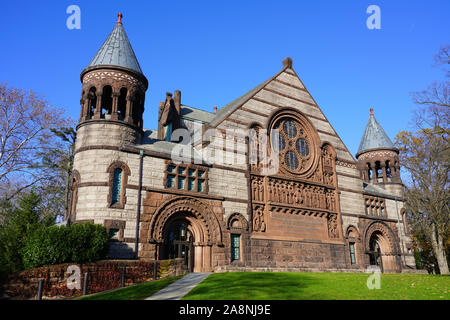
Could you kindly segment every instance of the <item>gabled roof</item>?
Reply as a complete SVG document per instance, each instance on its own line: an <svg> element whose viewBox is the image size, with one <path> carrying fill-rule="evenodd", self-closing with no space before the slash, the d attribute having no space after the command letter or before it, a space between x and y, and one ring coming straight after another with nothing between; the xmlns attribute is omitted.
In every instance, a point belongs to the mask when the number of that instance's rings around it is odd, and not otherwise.
<svg viewBox="0 0 450 320"><path fill-rule="evenodd" d="M143 75L143 73L133 50L121 21L122 14L119 14L119 19L116 25L110 34L87 67L106 65L111 65L123 67L133 70Z"/></svg>
<svg viewBox="0 0 450 320"><path fill-rule="evenodd" d="M262 83L246 93L228 104L221 108L216 112L215 118L211 121L210 126L214 127L218 125L226 118L251 98L255 95L279 74L279 73L267 80Z"/></svg>
<svg viewBox="0 0 450 320"><path fill-rule="evenodd" d="M371 113L363 135L358 149L357 156L362 153L367 151L379 149L396 149L394 145L382 127L375 118L373 113L373 109L371 109Z"/></svg>
<svg viewBox="0 0 450 320"><path fill-rule="evenodd" d="M180 111L181 113L181 118L183 119L200 122L203 123L209 123L214 119L215 115L216 114L203 110L184 105L181 105Z"/></svg>

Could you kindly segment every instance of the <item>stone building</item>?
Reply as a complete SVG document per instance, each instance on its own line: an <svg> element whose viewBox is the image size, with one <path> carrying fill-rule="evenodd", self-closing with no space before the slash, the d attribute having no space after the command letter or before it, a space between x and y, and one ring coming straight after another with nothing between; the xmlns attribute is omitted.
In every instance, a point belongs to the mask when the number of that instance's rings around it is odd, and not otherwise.
<svg viewBox="0 0 450 320"><path fill-rule="evenodd" d="M402 184L397 150L371 112L356 158L351 154L295 72L291 58L284 59L282 69L272 77L222 108L209 112L183 104L180 91L168 93L159 107L149 111L158 114L158 129L154 130L143 128L144 99L149 85L130 44L120 17L113 30L89 64L81 73L81 112L78 125L73 174L71 210L68 219L72 222L90 221L105 225L111 237L110 258L164 259L182 256L192 271L211 271L267 268L273 270L364 270L370 265L379 265L384 272L399 272L415 267L403 206Z"/></svg>

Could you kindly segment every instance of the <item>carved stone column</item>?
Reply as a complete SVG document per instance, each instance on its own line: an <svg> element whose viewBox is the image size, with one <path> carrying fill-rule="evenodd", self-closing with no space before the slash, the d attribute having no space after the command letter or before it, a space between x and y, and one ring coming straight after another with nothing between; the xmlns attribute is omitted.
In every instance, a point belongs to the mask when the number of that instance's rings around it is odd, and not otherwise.
<svg viewBox="0 0 450 320"><path fill-rule="evenodd" d="M132 113L132 102L133 100L131 96L129 95L127 95L126 100L126 108L125 121L131 124L133 120L131 115Z"/></svg>
<svg viewBox="0 0 450 320"><path fill-rule="evenodd" d="M385 163L381 163L380 166L382 171L383 179L383 183L387 183L387 176L386 167Z"/></svg>
<svg viewBox="0 0 450 320"><path fill-rule="evenodd" d="M102 94L97 94L97 101L93 119L100 119L101 117L101 108L102 98Z"/></svg>
<svg viewBox="0 0 450 320"><path fill-rule="evenodd" d="M113 92L112 95L113 99L112 100L112 106L111 119L113 120L117 120L118 118L118 100L120 95L121 94L117 92Z"/></svg>

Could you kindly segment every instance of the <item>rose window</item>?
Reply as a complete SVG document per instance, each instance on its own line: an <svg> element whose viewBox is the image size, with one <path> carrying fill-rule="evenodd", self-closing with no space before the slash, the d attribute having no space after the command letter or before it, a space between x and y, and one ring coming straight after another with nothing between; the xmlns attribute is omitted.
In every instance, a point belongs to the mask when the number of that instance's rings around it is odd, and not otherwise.
<svg viewBox="0 0 450 320"><path fill-rule="evenodd" d="M285 118L278 119L272 129L277 129L279 134L272 134L272 145L275 150L278 148L280 163L282 165L290 171L294 173L299 173L304 172L312 161L311 153L312 139L307 133L299 122L291 118Z"/></svg>

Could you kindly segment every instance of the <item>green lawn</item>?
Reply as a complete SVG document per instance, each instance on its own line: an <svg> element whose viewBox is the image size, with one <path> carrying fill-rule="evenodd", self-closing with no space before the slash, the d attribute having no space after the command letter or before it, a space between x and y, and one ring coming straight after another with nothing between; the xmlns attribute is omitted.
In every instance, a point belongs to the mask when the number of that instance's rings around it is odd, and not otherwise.
<svg viewBox="0 0 450 320"><path fill-rule="evenodd" d="M354 273L297 273L291 272L287 273L269 272L230 272L226 273L212 274L182 299L187 300L263 300L267 299L276 300L282 299L314 300L318 299L343 300L349 299L364 300L450 300L450 276L411 274L381 274L381 288L369 290L366 283L370 274Z"/></svg>
<svg viewBox="0 0 450 320"><path fill-rule="evenodd" d="M183 275L178 276L170 277L154 281L140 284L137 285L116 290L78 298L77 300L143 300L157 292L170 284L183 277Z"/></svg>

